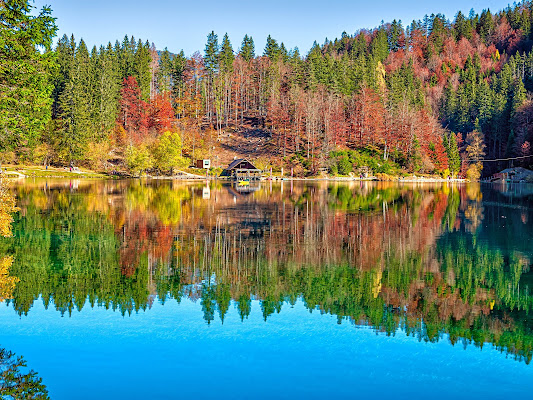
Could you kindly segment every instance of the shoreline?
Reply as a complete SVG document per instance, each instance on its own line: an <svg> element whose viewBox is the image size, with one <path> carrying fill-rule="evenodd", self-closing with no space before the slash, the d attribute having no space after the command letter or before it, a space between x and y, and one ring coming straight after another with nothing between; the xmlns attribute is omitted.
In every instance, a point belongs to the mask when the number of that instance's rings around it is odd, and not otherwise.
<svg viewBox="0 0 533 400"><path fill-rule="evenodd" d="M210 176L203 176L185 171L180 171L180 174L172 176L160 175L132 176L127 174L100 172L76 168L72 169L64 167L62 168L48 167L48 169L37 166L28 166L24 165L20 166L7 165L2 167L0 175L15 180L30 178L37 179L140 179L163 180L202 181L209 181L214 180L232 182L235 180L226 177ZM344 176L286 177L277 176L262 178L259 182L311 182L316 181L339 182L385 182L408 183L460 183L471 182L463 178L456 178L450 179L438 177L432 177L411 175L406 177L397 176L375 177L369 177L365 178ZM484 182L480 180L475 182Z"/></svg>

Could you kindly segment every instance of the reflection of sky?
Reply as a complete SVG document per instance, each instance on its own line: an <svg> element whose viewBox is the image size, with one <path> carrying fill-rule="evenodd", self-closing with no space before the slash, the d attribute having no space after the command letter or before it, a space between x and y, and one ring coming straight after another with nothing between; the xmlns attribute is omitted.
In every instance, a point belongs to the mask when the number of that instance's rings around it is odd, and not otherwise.
<svg viewBox="0 0 533 400"><path fill-rule="evenodd" d="M465 351L460 343L453 348L446 339L436 343L423 343L400 332L394 337L377 334L367 327L357 329L349 323L337 324L336 317L308 311L300 301L292 308L286 304L281 313L273 315L264 323L258 301L253 301L250 318L241 324L236 307L231 307L222 326L218 318L208 326L203 319L200 303L184 299L180 305L171 300L163 306L158 303L146 312L123 317L120 313L89 307L62 318L57 311L44 309L41 302L37 302L27 317L20 318L11 307L0 307L0 345L25 357L30 367L37 371L49 389L52 399L106 399L110 398L139 399L167 399L191 396L198 398L303 398L387 396L405 397L408 393L416 397L427 392L438 398L503 398L510 395L531 395L533 388L533 366L512 359L486 345L483 351L470 345Z"/></svg>

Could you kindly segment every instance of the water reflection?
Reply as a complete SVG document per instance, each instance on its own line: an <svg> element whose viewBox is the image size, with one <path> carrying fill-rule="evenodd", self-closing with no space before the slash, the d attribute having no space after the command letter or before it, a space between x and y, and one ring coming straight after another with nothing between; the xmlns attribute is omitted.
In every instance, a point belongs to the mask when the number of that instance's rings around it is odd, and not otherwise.
<svg viewBox="0 0 533 400"><path fill-rule="evenodd" d="M156 299L162 302L187 298L200 302L206 322L223 321L231 305L236 306L243 321L249 316L253 299L259 300L264 319L301 299L309 309L336 315L340 324L344 320L393 335L400 329L425 341L437 341L445 336L453 343L482 345L489 343L523 361L530 362L533 351L533 322L529 314L533 304L531 264L532 256L531 195L513 196L507 191L474 185L400 185L393 183L315 184L269 183L245 192L219 182L189 184L162 181L48 182L28 183L16 189L19 208L13 227L14 237L0 242L0 259L14 259L8 275L19 280L6 301L20 314L28 314L36 300L67 315L88 306L100 306L126 314L150 308Z"/></svg>

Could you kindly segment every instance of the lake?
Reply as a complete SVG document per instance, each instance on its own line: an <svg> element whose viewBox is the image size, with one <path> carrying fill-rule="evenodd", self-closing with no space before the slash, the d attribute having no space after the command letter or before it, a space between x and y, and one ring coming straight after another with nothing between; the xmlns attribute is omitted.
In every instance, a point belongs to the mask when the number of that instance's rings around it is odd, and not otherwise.
<svg viewBox="0 0 533 400"><path fill-rule="evenodd" d="M28 364L43 380L52 399L177 399L192 396L196 398L334 398L393 397L479 398L530 397L533 392L533 271L533 187L525 185L497 185L370 182L266 182L250 187L237 187L222 182L47 180L27 180L12 187L20 210L15 216L12 239L0 239L0 258L11 265L8 273L18 281L12 290L0 291L0 347L24 357Z"/></svg>

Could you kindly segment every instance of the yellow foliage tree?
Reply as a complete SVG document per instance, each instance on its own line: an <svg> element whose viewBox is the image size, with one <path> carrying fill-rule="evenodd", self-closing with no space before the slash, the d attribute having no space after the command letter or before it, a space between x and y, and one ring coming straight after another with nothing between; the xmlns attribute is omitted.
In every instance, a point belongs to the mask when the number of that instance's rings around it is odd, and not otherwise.
<svg viewBox="0 0 533 400"><path fill-rule="evenodd" d="M9 271L13 263L13 257L11 256L0 259L0 303L7 299L11 299L16 285L20 281L17 277L9 276Z"/></svg>
<svg viewBox="0 0 533 400"><path fill-rule="evenodd" d="M11 223L13 222L13 218L12 214L18 210L15 204L15 199L13 195L7 190L6 177L0 176L0 236L7 237L11 237L12 235Z"/></svg>

